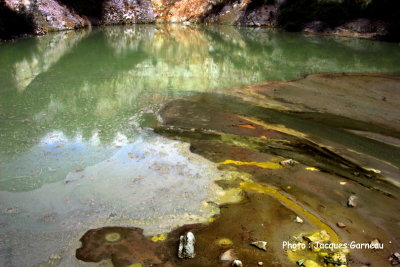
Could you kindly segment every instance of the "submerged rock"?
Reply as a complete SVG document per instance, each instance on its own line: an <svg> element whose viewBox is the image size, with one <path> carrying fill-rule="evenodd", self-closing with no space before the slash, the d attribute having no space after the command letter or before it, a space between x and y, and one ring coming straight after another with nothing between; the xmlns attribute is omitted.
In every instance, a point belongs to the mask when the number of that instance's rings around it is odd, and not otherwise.
<svg viewBox="0 0 400 267"><path fill-rule="evenodd" d="M267 247L265 246L267 246L267 242L265 241L257 241L253 242L250 244L262 250L266 251Z"/></svg>
<svg viewBox="0 0 400 267"><path fill-rule="evenodd" d="M180 242L178 250L178 257L182 259L185 258L194 258L195 256L194 246L195 242L195 237L193 233L191 232L189 232L184 235L180 236Z"/></svg>

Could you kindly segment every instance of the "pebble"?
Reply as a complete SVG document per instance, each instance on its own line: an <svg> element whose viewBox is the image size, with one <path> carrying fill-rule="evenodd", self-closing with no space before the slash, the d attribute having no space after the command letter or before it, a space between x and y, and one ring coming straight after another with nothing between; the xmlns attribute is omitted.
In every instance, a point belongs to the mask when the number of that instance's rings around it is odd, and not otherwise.
<svg viewBox="0 0 400 267"><path fill-rule="evenodd" d="M258 262L258 266L263 266L263 262Z"/></svg>
<svg viewBox="0 0 400 267"><path fill-rule="evenodd" d="M220 260L223 261L233 261L236 257L236 255L233 249L230 249L226 251L220 256Z"/></svg>
<svg viewBox="0 0 400 267"><path fill-rule="evenodd" d="M253 242L250 244L262 250L266 251L267 249L267 242L265 241L257 241Z"/></svg>
<svg viewBox="0 0 400 267"><path fill-rule="evenodd" d="M376 247L373 249L380 249L380 245L381 245L380 241L377 239L375 239L371 241L370 244L374 246Z"/></svg>
<svg viewBox="0 0 400 267"><path fill-rule="evenodd" d="M292 159L286 159L288 160L284 160L280 162L280 165L285 166L292 166L296 164L297 162Z"/></svg>
<svg viewBox="0 0 400 267"><path fill-rule="evenodd" d="M396 252L389 258L389 260L391 264L391 265L395 266L393 265L399 265L400 263L400 253Z"/></svg>
<svg viewBox="0 0 400 267"><path fill-rule="evenodd" d="M239 260L234 260L232 263L232 267L243 267L243 263Z"/></svg>
<svg viewBox="0 0 400 267"><path fill-rule="evenodd" d="M347 226L345 224L341 222L337 222L336 225L340 228L344 228Z"/></svg>
<svg viewBox="0 0 400 267"><path fill-rule="evenodd" d="M303 220L298 216L296 216L295 221L295 222L299 223L303 223Z"/></svg>
<svg viewBox="0 0 400 267"><path fill-rule="evenodd" d="M356 207L356 201L357 197L356 195L352 195L348 198L347 205L349 207Z"/></svg>

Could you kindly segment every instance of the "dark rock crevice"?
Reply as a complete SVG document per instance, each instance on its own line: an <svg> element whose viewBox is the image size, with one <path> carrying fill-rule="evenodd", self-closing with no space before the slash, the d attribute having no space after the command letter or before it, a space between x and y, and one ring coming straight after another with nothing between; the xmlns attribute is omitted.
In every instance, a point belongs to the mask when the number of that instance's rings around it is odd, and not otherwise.
<svg viewBox="0 0 400 267"><path fill-rule="evenodd" d="M89 18L88 19L92 25L98 25L101 23L101 19L103 15L103 7L105 0L87 0L83 1L79 0L58 0L60 3L75 11L78 15Z"/></svg>
<svg viewBox="0 0 400 267"><path fill-rule="evenodd" d="M27 16L16 12L12 10L7 7L4 1L0 1L0 40L7 40L15 38L25 34L34 34L34 25L32 16Z"/></svg>

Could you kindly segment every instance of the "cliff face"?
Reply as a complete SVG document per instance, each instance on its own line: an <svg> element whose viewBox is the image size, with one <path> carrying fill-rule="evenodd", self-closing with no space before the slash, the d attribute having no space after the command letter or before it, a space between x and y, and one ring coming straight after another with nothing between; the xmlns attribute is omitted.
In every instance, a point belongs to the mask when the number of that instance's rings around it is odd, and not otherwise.
<svg viewBox="0 0 400 267"><path fill-rule="evenodd" d="M40 0L36 1L24 0L4 0L6 7L16 14L27 17L31 20L33 27L33 32L36 34L42 34L51 31L55 31L66 30L88 26L89 22L87 19L80 16L75 12L66 6L61 4L55 0ZM12 28L12 25L8 26Z"/></svg>
<svg viewBox="0 0 400 267"><path fill-rule="evenodd" d="M150 23L155 21L155 13L151 2L144 0L107 0L103 3L103 7L102 22L105 24L118 24L141 23Z"/></svg>
<svg viewBox="0 0 400 267"><path fill-rule="evenodd" d="M317 0L89 0L85 1L75 0L3 0L0 10L0 40L8 37L1 32L7 32L12 36L14 23L7 24L8 17L3 14L10 13L26 20L26 26L25 33L43 34L50 31L56 31L80 28L92 25L126 24L141 23L166 22L222 24L232 25L282 27L288 30L351 36L374 39L388 34L386 23L370 15L374 19L360 19L361 15L368 15L368 12L361 14L361 9L369 5L373 6L375 1L353 0L334 1L330 0L321 1ZM13 32L16 34L20 33L21 29ZM389 2L394 0L383 0Z"/></svg>
<svg viewBox="0 0 400 267"><path fill-rule="evenodd" d="M145 23L161 22L212 23L235 25L264 26L276 26L276 21L278 9L283 0L254 3L257 1L245 0L125 0L96 0L88 1L87 5L79 4L73 0L39 0L35 1L25 0L4 0L6 8L17 15L28 18L31 22L35 34L42 34L51 31L56 31L72 29L84 27L91 25L99 25ZM27 29L27 33L31 33L32 30Z"/></svg>

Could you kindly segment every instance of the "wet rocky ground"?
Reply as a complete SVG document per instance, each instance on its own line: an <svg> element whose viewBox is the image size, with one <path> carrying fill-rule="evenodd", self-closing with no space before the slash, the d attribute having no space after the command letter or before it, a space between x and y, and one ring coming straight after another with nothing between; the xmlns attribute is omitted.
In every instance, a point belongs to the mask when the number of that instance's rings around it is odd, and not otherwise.
<svg viewBox="0 0 400 267"><path fill-rule="evenodd" d="M242 201L220 205L220 214L203 224L185 225L167 234L145 237L139 228L106 228L91 230L82 237L82 248L77 250L77 258L92 262L108 259L116 266L231 266L233 260L240 259L244 266L390 266L398 263L391 255L400 249L400 190L398 186L400 179L400 128L399 117L400 75L350 74L322 74L309 76L295 81L261 83L232 91L230 95L207 93L171 101L160 111L162 122L154 128L155 132L166 137L190 143L190 151L218 164L220 170L237 173L230 180L215 181L226 192L239 193ZM196 238L194 259L178 259L179 236L192 231ZM353 241L358 244L383 244L383 249L309 249L308 245L323 244L349 244ZM304 249L290 249L283 247L284 241L308 246ZM250 244L256 241L267 241L266 251Z"/></svg>

